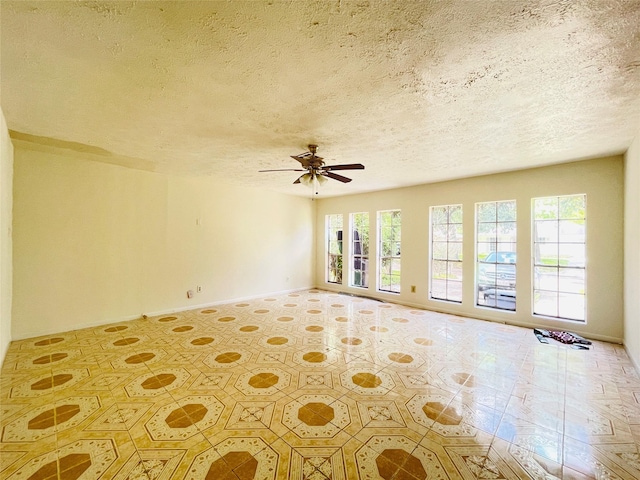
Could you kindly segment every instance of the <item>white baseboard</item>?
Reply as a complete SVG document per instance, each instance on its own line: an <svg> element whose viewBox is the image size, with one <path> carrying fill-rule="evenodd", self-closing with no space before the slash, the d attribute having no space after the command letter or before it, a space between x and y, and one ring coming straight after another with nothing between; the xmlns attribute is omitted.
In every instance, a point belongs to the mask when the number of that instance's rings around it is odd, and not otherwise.
<svg viewBox="0 0 640 480"><path fill-rule="evenodd" d="M453 315L465 318L470 318L526 328L538 328L556 330L562 330L559 328L550 328L549 326L539 322L522 320L499 317L491 317L491 309L480 309L472 314L464 312L460 312L453 309L441 308L436 308L418 303L405 301L398 298L393 298L393 294L390 296L379 292L366 290L362 292L364 297L405 306L444 314ZM575 333L586 338L593 340L602 341L610 343L623 344L623 339L621 338L598 334L586 331L580 331ZM351 290L347 291L337 289L329 285L324 285L316 289L339 293L343 293L349 295L358 295L358 293Z"/></svg>
<svg viewBox="0 0 640 480"><path fill-rule="evenodd" d="M142 318L145 316L150 317L170 314L251 300L269 296L273 296L286 294L313 289L328 291L335 293L344 293L348 295L357 295L359 292L346 292L323 285L322 287L313 286L298 288L221 300L195 305L182 306L170 309L166 309L104 320L95 322L88 322L74 326L73 330L98 327L111 324L130 321ZM402 301L383 295L378 295L374 292L366 291L364 296L386 302L446 314L517 326L525 328L549 328L539 323L514 320L506 320L502 318L491 318L478 312L478 316L441 308L437 309L417 303ZM12 340L21 340L71 331L53 328L43 331L33 332L13 338ZM622 344L624 339L586 332L582 332L578 334L590 339L612 343ZM637 371L640 372L640 367L630 355L629 356Z"/></svg>
<svg viewBox="0 0 640 480"><path fill-rule="evenodd" d="M622 344L633 366L638 374L639 376L640 374L640 365L628 349L626 344Z"/></svg>
<svg viewBox="0 0 640 480"><path fill-rule="evenodd" d="M303 288L299 288L267 293L264 294L227 299L190 306L180 307L173 309L163 310L151 312L146 312L135 318L139 318L143 315L150 317L186 311L206 308L226 304L252 300L269 296L275 296L313 289L316 287L305 287Z"/></svg>
<svg viewBox="0 0 640 480"><path fill-rule="evenodd" d="M56 334L61 334L67 332L89 328L93 328L111 324L135 320L142 317L139 315L131 315L117 318L109 319L93 322L86 322L74 325L71 329L68 328L62 329L54 327L49 329L45 329L35 332L28 332L22 335L18 335L12 339L12 341L36 338Z"/></svg>
<svg viewBox="0 0 640 480"><path fill-rule="evenodd" d="M88 328L93 328L118 323L136 320L145 316L149 317L169 314L221 305L225 304L258 299L263 297L281 295L305 290L314 289L314 287L305 287L274 292L269 292L256 295L221 300L195 305L182 306L170 309L161 310L150 312L144 312L140 314L130 315L93 322L87 322L74 325L72 329L64 328L66 329L53 328L35 332L29 332L26 334L15 337L11 340L21 340L56 334Z"/></svg>

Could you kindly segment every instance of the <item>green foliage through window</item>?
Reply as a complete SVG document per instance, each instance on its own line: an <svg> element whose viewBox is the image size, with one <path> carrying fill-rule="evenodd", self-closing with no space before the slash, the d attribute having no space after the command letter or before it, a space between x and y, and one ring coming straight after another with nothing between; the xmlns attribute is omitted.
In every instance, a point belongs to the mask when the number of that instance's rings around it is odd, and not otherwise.
<svg viewBox="0 0 640 480"><path fill-rule="evenodd" d="M476 204L476 305L504 310L516 310L516 276L517 212L515 199L507 201L487 202Z"/></svg>
<svg viewBox="0 0 640 480"><path fill-rule="evenodd" d="M463 240L462 205L447 205L443 206L431 207L431 265L430 298L462 303L462 252Z"/></svg>
<svg viewBox="0 0 640 480"><path fill-rule="evenodd" d="M585 321L586 312L586 194L546 197L533 199L533 284L533 314L567 319Z"/></svg>
<svg viewBox="0 0 640 480"><path fill-rule="evenodd" d="M401 255L401 211L398 210L378 212L378 290L386 292L400 293Z"/></svg>
<svg viewBox="0 0 640 480"><path fill-rule="evenodd" d="M357 213L351 214L351 260L350 264L351 270L351 286L366 288L368 287L369 241L369 213Z"/></svg>
<svg viewBox="0 0 640 480"><path fill-rule="evenodd" d="M342 243L343 227L343 216L340 214L326 215L327 267L327 282L331 283L342 284L342 255L343 247Z"/></svg>

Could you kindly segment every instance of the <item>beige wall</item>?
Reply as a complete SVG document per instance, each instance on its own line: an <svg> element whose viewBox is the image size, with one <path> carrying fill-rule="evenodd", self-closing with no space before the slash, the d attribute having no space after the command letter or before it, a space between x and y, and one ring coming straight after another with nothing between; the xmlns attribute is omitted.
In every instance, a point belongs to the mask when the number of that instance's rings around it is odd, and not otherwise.
<svg viewBox="0 0 640 480"><path fill-rule="evenodd" d="M638 370L640 370L640 130L632 143L625 156L625 192L624 215L624 250L625 254L624 263L624 342L628 353Z"/></svg>
<svg viewBox="0 0 640 480"><path fill-rule="evenodd" d="M143 313L157 313L313 286L368 295L416 306L527 326L539 325L574 331L600 339L625 342L637 361L640 350L640 322L630 322L639 315L638 296L628 294L638 288L639 259L629 254L638 235L638 216L630 217L640 207L636 190L628 185L639 180L640 148L637 138L626 157L627 207L626 297L627 323L623 323L623 158L615 157L366 194L316 200L281 195L225 185L210 179L172 177L95 162L76 154L15 141L13 268L13 338L22 338L137 317ZM474 202L515 199L518 203L519 258L530 258L530 200L534 196L586 193L588 197L588 318L586 324L541 319L531 315L530 262L518 262L518 310L513 314L474 307L474 282L465 281L462 305L428 300L428 208L434 205L463 203L465 216L464 278L471 279L474 274ZM403 241L402 294L396 295L377 293L373 284L367 291L346 286L339 287L325 283L324 220L326 214L355 212L368 211L373 219L377 211L398 208L403 211ZM186 291L202 284L203 292L188 301ZM3 200L3 222L10 222L10 215ZM3 337L8 329L3 307ZM371 254L375 256L375 234L373 230ZM418 288L415 294L408 291L411 284Z"/></svg>
<svg viewBox="0 0 640 480"><path fill-rule="evenodd" d="M436 310L526 326L544 325L549 328L573 331L599 339L621 342L623 337L623 274L623 158L619 156L540 168L358 195L322 199L318 202L316 225L317 232L316 285L324 288L374 296L387 300ZM587 323L540 319L531 314L531 201L532 197L587 193ZM402 209L402 290L399 295L378 293L373 284L366 290L346 286L349 272L344 272L344 286L337 286L325 283L324 224L326 214L342 213L346 223L351 212L369 212L372 223L378 210ZM517 200L518 216L518 259L517 280L518 288L517 311L513 313L474 307L474 206L476 202L507 200ZM428 300L429 238L429 207L439 205L463 203L464 218L463 301L461 305ZM371 228L371 257L376 258L375 231ZM370 281L374 284L375 264L373 260ZM344 250L348 255L350 245L345 241ZM411 284L417 287L416 293L410 293Z"/></svg>
<svg viewBox="0 0 640 480"><path fill-rule="evenodd" d="M13 175L13 148L2 111L0 111L0 366L4 358L11 339L12 284L12 205Z"/></svg>
<svg viewBox="0 0 640 480"><path fill-rule="evenodd" d="M14 255L13 338L17 339L138 317L142 314L157 313L313 286L313 259L308 253L313 240L314 204L308 199L229 186L207 178L181 178L134 170L92 161L88 155L15 141L14 208ZM186 291L203 286L203 291L187 300Z"/></svg>

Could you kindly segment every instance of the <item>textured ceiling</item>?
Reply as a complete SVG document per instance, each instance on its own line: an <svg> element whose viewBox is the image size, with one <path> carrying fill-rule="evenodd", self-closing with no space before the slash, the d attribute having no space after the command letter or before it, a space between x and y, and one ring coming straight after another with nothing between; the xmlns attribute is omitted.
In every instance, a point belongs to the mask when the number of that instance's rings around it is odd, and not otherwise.
<svg viewBox="0 0 640 480"><path fill-rule="evenodd" d="M332 180L321 189L321 195L348 194L562 162L625 152L640 127L640 0L481 1L204 1L74 2L1 1L1 105L13 137L82 152L96 160L165 173L214 176L234 183L307 196L307 187L292 184L297 172L256 173L260 169L296 167L289 155L305 152L307 143L316 143L327 164L362 162L367 170L343 173L355 180L344 185Z"/></svg>

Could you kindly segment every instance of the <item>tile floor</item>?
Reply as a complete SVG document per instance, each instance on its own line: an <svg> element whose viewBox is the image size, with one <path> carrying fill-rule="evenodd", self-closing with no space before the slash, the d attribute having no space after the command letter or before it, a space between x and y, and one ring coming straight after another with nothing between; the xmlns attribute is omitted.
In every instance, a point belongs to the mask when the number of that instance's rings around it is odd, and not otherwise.
<svg viewBox="0 0 640 480"><path fill-rule="evenodd" d="M12 342L3 367L1 382L1 479L258 479L369 479L402 480L460 478L577 478L640 479L640 380L621 346L597 342L590 351L578 351L560 344L541 345L530 330L431 312L314 290Z"/></svg>

